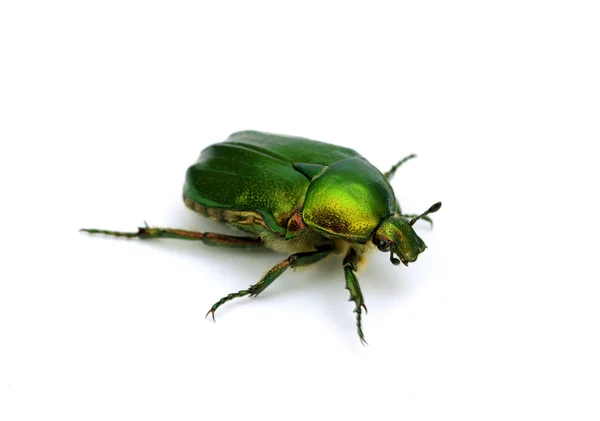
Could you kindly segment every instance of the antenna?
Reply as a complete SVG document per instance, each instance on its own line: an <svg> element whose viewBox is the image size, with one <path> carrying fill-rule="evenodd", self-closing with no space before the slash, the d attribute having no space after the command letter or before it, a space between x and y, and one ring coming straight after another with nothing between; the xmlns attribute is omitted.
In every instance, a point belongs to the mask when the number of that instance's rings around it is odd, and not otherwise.
<svg viewBox="0 0 600 421"><path fill-rule="evenodd" d="M431 213L437 212L441 207L442 203L440 202L436 202L438 203L433 204L429 209L420 215L411 219L409 223L411 227L418 220Z"/></svg>

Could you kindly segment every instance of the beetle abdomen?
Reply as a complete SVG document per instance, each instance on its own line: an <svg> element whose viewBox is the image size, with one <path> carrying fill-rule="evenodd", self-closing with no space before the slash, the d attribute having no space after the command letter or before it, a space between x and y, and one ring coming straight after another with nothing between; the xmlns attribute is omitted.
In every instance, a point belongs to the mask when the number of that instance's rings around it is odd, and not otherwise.
<svg viewBox="0 0 600 421"><path fill-rule="evenodd" d="M206 206L196 202L188 197L184 197L184 202L187 207L202 215L210 218L215 221L224 223L238 229L258 235L262 232L266 230L280 236L281 233L272 231L263 218L258 212L250 211L228 209Z"/></svg>
<svg viewBox="0 0 600 421"><path fill-rule="evenodd" d="M251 211L260 214L272 231L284 233L288 219L303 201L309 182L305 176L294 169L292 164L251 149L244 145L225 142L208 147L204 150L195 164L188 169L184 189L184 196L203 206L224 209Z"/></svg>

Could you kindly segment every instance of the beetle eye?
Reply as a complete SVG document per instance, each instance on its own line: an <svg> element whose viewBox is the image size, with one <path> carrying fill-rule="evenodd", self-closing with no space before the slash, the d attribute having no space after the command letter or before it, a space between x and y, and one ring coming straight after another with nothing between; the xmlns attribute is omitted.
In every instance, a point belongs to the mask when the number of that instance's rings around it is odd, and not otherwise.
<svg viewBox="0 0 600 421"><path fill-rule="evenodd" d="M387 251L389 249L390 245L390 241L384 238L379 238L381 239L377 240L376 244L379 250L383 251Z"/></svg>

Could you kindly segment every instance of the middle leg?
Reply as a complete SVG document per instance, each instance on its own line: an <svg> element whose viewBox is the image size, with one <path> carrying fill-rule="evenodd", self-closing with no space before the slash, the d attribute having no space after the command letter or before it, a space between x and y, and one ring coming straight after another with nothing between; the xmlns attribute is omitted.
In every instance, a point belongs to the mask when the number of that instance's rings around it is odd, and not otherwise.
<svg viewBox="0 0 600 421"><path fill-rule="evenodd" d="M297 253L293 254L267 272L256 284L252 285L247 289L232 293L222 298L211 307L206 316L211 314L214 320L214 315L217 309L223 304L236 298L248 295L252 297L256 297L263 291L288 268L292 268L311 265L321 260L331 253L332 249L328 248L314 251Z"/></svg>

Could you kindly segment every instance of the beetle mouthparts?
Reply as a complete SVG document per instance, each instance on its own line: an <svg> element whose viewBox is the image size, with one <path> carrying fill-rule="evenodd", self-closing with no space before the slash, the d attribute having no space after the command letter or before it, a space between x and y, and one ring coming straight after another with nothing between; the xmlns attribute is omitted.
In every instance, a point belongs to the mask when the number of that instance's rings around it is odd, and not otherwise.
<svg viewBox="0 0 600 421"><path fill-rule="evenodd" d="M394 252L390 251L390 261L393 265L397 266L399 265L401 261L398 258L394 257L393 253Z"/></svg>

